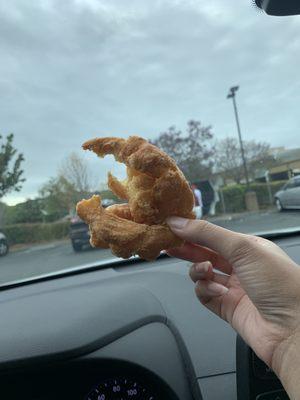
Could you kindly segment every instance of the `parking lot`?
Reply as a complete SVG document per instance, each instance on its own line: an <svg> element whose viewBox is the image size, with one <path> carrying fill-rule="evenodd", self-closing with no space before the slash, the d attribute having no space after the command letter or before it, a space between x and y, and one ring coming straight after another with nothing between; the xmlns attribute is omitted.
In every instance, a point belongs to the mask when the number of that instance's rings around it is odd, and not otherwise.
<svg viewBox="0 0 300 400"><path fill-rule="evenodd" d="M109 250L97 249L88 249L75 254L68 239L63 241L25 247L21 250L10 252L7 256L0 258L0 284L29 277L57 271L91 263L96 263L103 260L110 260L113 256ZM233 216L226 216L213 219L213 222L226 228L246 233L257 233L299 227L300 231L300 211L279 213L275 211L265 212L244 214Z"/></svg>

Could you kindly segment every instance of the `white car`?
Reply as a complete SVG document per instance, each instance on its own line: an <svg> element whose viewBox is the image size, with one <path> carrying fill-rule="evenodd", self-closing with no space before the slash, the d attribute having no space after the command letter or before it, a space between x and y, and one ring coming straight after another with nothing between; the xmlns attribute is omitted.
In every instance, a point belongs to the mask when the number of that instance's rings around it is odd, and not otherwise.
<svg viewBox="0 0 300 400"><path fill-rule="evenodd" d="M3 256L7 254L9 249L9 247L6 236L1 232L0 233L0 256Z"/></svg>
<svg viewBox="0 0 300 400"><path fill-rule="evenodd" d="M275 203L277 207L278 210L281 211L285 209L300 209L300 176L296 176L291 179L285 184L281 190L276 193L274 197L275 199Z"/></svg>

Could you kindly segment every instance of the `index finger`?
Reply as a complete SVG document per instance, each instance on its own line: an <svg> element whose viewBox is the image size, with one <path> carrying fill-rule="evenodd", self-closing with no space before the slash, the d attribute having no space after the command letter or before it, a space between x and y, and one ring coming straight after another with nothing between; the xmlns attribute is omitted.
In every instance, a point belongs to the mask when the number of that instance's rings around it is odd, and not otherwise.
<svg viewBox="0 0 300 400"><path fill-rule="evenodd" d="M245 235L231 231L226 229L202 220L194 220L178 217L170 217L166 221L173 232L181 238L191 243L195 243L213 250L214 251L219 254L225 259L230 261L233 252L238 249L241 243L241 238L245 236Z"/></svg>
<svg viewBox="0 0 300 400"><path fill-rule="evenodd" d="M210 261L214 268L218 269L223 272L227 274L231 274L232 270L232 266L222 257L214 251L205 247L186 242L183 246L176 248L166 250L168 254L174 257L180 258L195 263L207 261Z"/></svg>

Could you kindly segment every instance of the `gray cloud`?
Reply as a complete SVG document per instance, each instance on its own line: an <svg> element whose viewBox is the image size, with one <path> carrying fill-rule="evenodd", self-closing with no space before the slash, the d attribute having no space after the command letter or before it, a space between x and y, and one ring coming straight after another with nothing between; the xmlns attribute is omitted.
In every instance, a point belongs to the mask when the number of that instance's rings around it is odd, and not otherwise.
<svg viewBox="0 0 300 400"><path fill-rule="evenodd" d="M71 151L80 151L81 142L93 136L139 134L150 139L172 124L184 128L186 121L191 118L201 119L204 124L212 124L216 137L236 134L232 106L225 98L229 87L233 84L241 85L238 100L244 139L263 139L275 145L300 146L298 105L300 100L298 73L300 57L300 17L271 18L256 11L250 1L220 0L163 0L151 1L95 0L23 2L14 0L0 6L0 129L2 133L15 132L17 147L26 155L25 169L27 181L20 196L34 196L42 183L55 173L63 157ZM118 176L125 172L110 159L98 160L91 154L85 154L86 158L101 181L105 180L106 173L111 168Z"/></svg>

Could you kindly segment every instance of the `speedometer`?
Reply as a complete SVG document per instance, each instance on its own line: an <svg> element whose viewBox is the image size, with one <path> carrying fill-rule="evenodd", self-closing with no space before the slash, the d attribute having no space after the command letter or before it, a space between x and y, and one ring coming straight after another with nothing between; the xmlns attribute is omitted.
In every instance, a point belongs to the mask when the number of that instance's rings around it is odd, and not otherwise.
<svg viewBox="0 0 300 400"><path fill-rule="evenodd" d="M125 400L129 399L138 400L157 400L148 390L148 389L138 382L134 380L125 378L118 378L116 379L106 380L100 383L90 392L86 398L86 400Z"/></svg>

